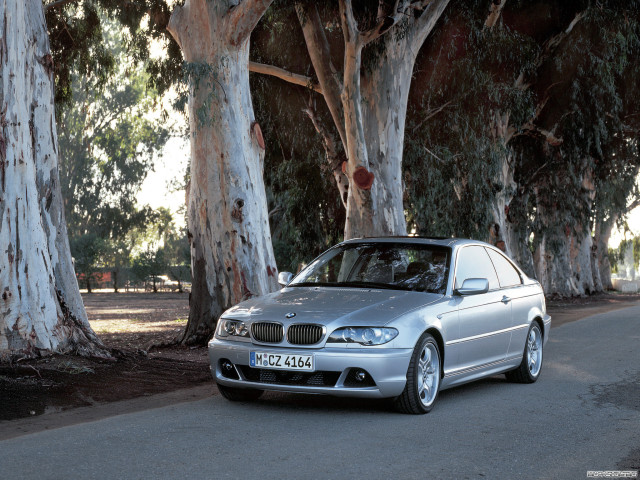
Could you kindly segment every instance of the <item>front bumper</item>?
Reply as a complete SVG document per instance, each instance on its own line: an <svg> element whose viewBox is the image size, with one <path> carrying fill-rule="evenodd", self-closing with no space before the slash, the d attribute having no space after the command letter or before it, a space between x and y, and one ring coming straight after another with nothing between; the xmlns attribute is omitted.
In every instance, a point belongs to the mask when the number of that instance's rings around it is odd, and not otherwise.
<svg viewBox="0 0 640 480"><path fill-rule="evenodd" d="M303 349L275 347L267 347L246 342L230 341L215 338L209 342L209 355L212 374L215 380L222 385L239 388L251 388L264 390L371 398L379 398L394 397L400 395L405 387L407 371L413 349L370 348L335 348ZM330 385L297 385L275 382L265 383L260 380L261 376L253 373L260 370L250 368L250 351L294 355L314 355L315 372L329 372L338 379ZM371 386L353 386L353 382L349 381L349 372L354 369L361 369L367 372L373 381ZM221 360L227 360L234 365L236 379L222 373Z"/></svg>

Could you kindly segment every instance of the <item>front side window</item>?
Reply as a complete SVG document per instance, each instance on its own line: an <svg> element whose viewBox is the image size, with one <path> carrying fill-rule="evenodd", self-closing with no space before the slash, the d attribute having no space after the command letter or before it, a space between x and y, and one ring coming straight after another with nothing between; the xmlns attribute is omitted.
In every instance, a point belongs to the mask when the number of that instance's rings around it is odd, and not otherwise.
<svg viewBox="0 0 640 480"><path fill-rule="evenodd" d="M479 246L469 246L461 249L458 255L455 279L455 289L461 288L464 280L471 278L486 278L489 283L489 290L498 289L499 285L498 279L492 263L487 253L483 247Z"/></svg>
<svg viewBox="0 0 640 480"><path fill-rule="evenodd" d="M329 250L306 268L291 282L288 286L331 286L342 287L383 288L418 291L445 294L449 270L450 248L428 245L393 243L380 243L366 243L348 244Z"/></svg>

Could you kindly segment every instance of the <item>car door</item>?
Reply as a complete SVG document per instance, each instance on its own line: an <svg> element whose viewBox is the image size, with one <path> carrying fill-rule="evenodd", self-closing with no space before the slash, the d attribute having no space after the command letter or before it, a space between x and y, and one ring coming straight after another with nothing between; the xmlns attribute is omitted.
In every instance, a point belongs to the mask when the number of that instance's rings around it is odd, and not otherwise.
<svg viewBox="0 0 640 480"><path fill-rule="evenodd" d="M504 298L511 303L512 307L511 338L508 353L509 357L521 356L523 352L525 340L529 325L528 320L528 315L531 303L531 298L532 290L523 285L520 273L507 257L493 249L487 247L487 251L495 268Z"/></svg>
<svg viewBox="0 0 640 480"><path fill-rule="evenodd" d="M454 288L460 288L466 278L486 278L489 283L489 291L483 294L461 296L459 301L458 308L460 330L457 345L459 364L458 370L462 371L476 367L501 361L506 358L510 340L511 314L511 302L503 301L503 296L495 269L485 248L481 246L467 246L458 251Z"/></svg>

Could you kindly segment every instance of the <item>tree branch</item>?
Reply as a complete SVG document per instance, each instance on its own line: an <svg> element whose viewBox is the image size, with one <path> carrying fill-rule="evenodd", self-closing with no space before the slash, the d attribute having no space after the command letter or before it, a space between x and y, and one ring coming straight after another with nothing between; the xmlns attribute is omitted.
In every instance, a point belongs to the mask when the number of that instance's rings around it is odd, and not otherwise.
<svg viewBox="0 0 640 480"><path fill-rule="evenodd" d="M66 6L64 5L71 3L73 3L78 1L80 0L56 0L44 6L44 8L45 12L46 12L53 8Z"/></svg>
<svg viewBox="0 0 640 480"><path fill-rule="evenodd" d="M448 4L450 0L425 0L421 1L413 2L409 5L409 8L422 11L420 15L415 21L412 28L412 34L413 38L412 45L412 50L416 56L417 52L422 45L440 17Z"/></svg>
<svg viewBox="0 0 640 480"><path fill-rule="evenodd" d="M535 125L535 122L544 108L550 97L546 96L537 106L534 114L530 120L521 127L521 133L517 134L516 135L514 127L509 127L509 132L511 135L507 141L508 141L514 136L519 136L531 132L535 132L541 135L551 146L558 146L563 143L563 139L556 137L553 132L542 128Z"/></svg>
<svg viewBox="0 0 640 480"><path fill-rule="evenodd" d="M345 159L339 153L334 136L327 129L318 118L310 98L307 108L303 110L311 120L317 132L321 135L328 165L331 170L337 185L343 205L346 209L349 184L348 178L342 170L342 163Z"/></svg>
<svg viewBox="0 0 640 480"><path fill-rule="evenodd" d="M635 209L635 208L640 207L640 199L636 199L626 207L626 212L628 213Z"/></svg>
<svg viewBox="0 0 640 480"><path fill-rule="evenodd" d="M244 0L229 11L228 35L228 39L231 44L236 46L248 39L251 33L255 28L257 24L273 1L274 0Z"/></svg>
<svg viewBox="0 0 640 480"><path fill-rule="evenodd" d="M565 30L558 34L552 37L546 42L542 51L536 60L535 65L536 70L550 57L557 48L569 35L580 20L586 15L585 11L576 14L574 18ZM520 74L514 86L523 90L527 89L531 85L524 82L524 71L520 73Z"/></svg>
<svg viewBox="0 0 640 480"><path fill-rule="evenodd" d="M320 85L314 83L312 78L299 74L293 73L279 67L251 61L249 63L249 71L266 75L273 76L290 83L308 88L318 93L323 94L323 91Z"/></svg>
<svg viewBox="0 0 640 480"><path fill-rule="evenodd" d="M342 86L338 73L331 60L331 52L317 8L315 4L297 2L295 6L309 55L319 82L327 105L342 142L346 150L346 139L343 109L340 98Z"/></svg>
<svg viewBox="0 0 640 480"><path fill-rule="evenodd" d="M505 5L507 0L493 0L490 7L490 12L486 20L484 25L485 29L489 29L493 28L499 19L502 11Z"/></svg>
<svg viewBox="0 0 640 480"><path fill-rule="evenodd" d="M399 22L405 17L403 9L398 8L400 0L396 0L390 15L384 11L384 1L379 1L378 14L378 22L375 27L367 31L360 33L360 37L364 46L383 35Z"/></svg>
<svg viewBox="0 0 640 480"><path fill-rule="evenodd" d="M423 124L442 111L453 102L451 99L440 106L434 109L429 109L426 113L425 117L412 129L412 133L415 133Z"/></svg>
<svg viewBox="0 0 640 480"><path fill-rule="evenodd" d="M356 49L362 45L361 42L360 33L358 29L356 20L353 12L352 1L350 0L339 0L340 16L345 44L355 46Z"/></svg>

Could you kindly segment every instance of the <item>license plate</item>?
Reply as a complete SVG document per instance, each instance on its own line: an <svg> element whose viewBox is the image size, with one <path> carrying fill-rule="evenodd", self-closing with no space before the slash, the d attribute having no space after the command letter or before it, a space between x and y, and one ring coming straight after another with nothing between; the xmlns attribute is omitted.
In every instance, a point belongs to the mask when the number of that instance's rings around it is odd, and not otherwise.
<svg viewBox="0 0 640 480"><path fill-rule="evenodd" d="M250 352L250 367L269 369L293 370L302 371L314 371L314 355L292 355L257 352Z"/></svg>

